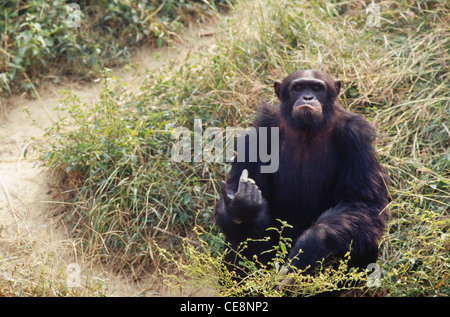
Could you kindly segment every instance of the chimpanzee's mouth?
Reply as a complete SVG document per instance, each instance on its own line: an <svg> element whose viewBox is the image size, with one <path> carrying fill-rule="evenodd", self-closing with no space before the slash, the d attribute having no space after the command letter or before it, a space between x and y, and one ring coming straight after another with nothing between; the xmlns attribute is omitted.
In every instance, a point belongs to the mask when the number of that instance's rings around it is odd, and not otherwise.
<svg viewBox="0 0 450 317"><path fill-rule="evenodd" d="M293 111L297 111L303 108L303 109L314 110L315 112L316 108L309 104L304 103L306 104L294 105L293 110Z"/></svg>

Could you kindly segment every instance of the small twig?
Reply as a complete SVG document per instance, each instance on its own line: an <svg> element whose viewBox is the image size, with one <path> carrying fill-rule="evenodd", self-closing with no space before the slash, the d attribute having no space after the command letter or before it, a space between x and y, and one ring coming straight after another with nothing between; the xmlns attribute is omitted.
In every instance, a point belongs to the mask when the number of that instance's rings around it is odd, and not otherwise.
<svg viewBox="0 0 450 317"><path fill-rule="evenodd" d="M157 227L152 228L154 229L170 236L175 237L176 237L183 240L183 239L187 239L188 242L196 246L201 246L201 244L197 241L192 240L187 238L180 237L180 236Z"/></svg>
<svg viewBox="0 0 450 317"><path fill-rule="evenodd" d="M8 58L14 58L16 57L12 54L6 51L0 47L0 52L8 56Z"/></svg>
<svg viewBox="0 0 450 317"><path fill-rule="evenodd" d="M198 33L198 36L201 37L207 37L215 35L216 33L215 31L211 31L211 32Z"/></svg>

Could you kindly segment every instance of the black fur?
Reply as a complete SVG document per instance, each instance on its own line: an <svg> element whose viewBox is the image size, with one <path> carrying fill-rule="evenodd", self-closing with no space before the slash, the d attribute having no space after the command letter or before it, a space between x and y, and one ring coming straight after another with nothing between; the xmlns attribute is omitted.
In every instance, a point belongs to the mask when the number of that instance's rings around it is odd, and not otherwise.
<svg viewBox="0 0 450 317"><path fill-rule="evenodd" d="M324 81L326 85L326 94L321 99L323 119L313 127L304 127L289 116L294 101L289 91L289 82L304 75L300 71L287 77L279 86L277 92L281 101L281 106L261 104L254 126L259 127L279 127L280 140L279 153L279 170L271 174L260 173L261 162L234 162L227 183L227 192L232 195L236 193L242 171L246 169L262 193L265 204L255 205L250 202L236 202L231 206L226 204L223 197L217 203L215 214L216 221L223 231L232 250L236 250L241 242L249 238L255 239L271 236L270 240L266 242L258 241L250 242L241 255L251 259L256 254L260 262L267 263L274 254L262 253L278 242L275 234L265 229L279 225L276 219L284 220L294 227L284 231L284 235L291 238L293 243L288 257L297 268L304 269L309 265L311 272L317 265L317 261L323 260L327 261L342 257L351 248L350 266L366 268L369 263L377 262L378 243L383 234L389 214L386 208L388 202L386 186L389 180L378 161L372 144L374 139L374 127L361 116L347 111L341 107L337 101L340 85L339 81L333 81L329 75L318 71L312 71L313 76ZM245 270L236 269L240 260L235 253L231 252L225 257L230 269L236 270L239 275L244 276ZM230 214L242 215L243 222L236 223L231 219Z"/></svg>

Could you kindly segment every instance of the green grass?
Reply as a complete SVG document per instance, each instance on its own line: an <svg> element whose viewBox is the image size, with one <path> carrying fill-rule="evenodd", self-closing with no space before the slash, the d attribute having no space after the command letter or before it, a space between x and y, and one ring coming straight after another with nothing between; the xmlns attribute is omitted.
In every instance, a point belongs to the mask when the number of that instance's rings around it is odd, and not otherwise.
<svg viewBox="0 0 450 317"><path fill-rule="evenodd" d="M296 69L319 68L341 79L345 86L339 99L346 108L366 115L379 129L377 151L393 182L390 190L392 220L380 246L381 287L364 289L364 294L372 296L448 296L450 292L449 230L450 188L449 124L450 110L449 60L450 34L448 23L450 10L446 1L394 1L380 4L381 24L379 28L366 26L367 15L363 4L350 2L258 0L238 3L230 15L221 18L215 47L212 51L188 55L183 65L169 65L160 71L149 72L139 94L128 93L123 83L105 74L100 101L94 105L83 105L69 92L64 102L71 118L58 123L49 130L52 142L44 157L48 166L68 174L73 188L71 199L73 206L66 214L66 220L89 251L95 251L101 259L115 267L132 269L137 276L148 266L161 261L159 250L179 255L171 260L197 285L215 283L211 271L221 272L219 253L223 238L213 226L209 234L196 235L194 228L211 226L213 207L218 196L217 183L226 177L226 164L200 162L174 163L169 160L173 141L171 134L174 128L183 126L193 130L193 119L202 119L203 127L245 126L251 122L258 100L276 101L272 88L273 81ZM255 272L259 277L248 281L248 285L263 293L272 287L276 272ZM312 280L311 296L330 276L326 275ZM225 295L242 294L242 285L230 284ZM183 249L180 245L180 236L199 242Z"/></svg>
<svg viewBox="0 0 450 317"><path fill-rule="evenodd" d="M111 67L122 64L127 61L133 48L143 45L161 46L176 40L185 25L210 18L214 9L223 9L226 2L222 0L205 2L201 0L171 1L162 1L153 0L142 2L126 0L75 1L71 2L60 0L33 0L27 1L9 0L2 2L2 9L0 13L0 93L5 94L26 92L33 96L36 85L49 80L59 83L64 76L75 76L81 79L91 79L98 75L104 67ZM69 5L78 5L77 10L69 9ZM78 20L79 26L74 25Z"/></svg>

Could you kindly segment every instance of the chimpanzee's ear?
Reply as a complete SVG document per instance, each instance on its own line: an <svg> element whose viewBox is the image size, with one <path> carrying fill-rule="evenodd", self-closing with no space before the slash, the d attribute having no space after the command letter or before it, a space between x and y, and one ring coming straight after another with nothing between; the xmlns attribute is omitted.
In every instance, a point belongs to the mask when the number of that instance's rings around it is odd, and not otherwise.
<svg viewBox="0 0 450 317"><path fill-rule="evenodd" d="M281 101L281 88L282 82L278 80L277 80L274 82L274 86L275 92L280 101Z"/></svg>
<svg viewBox="0 0 450 317"><path fill-rule="evenodd" d="M339 94L341 89L341 84L340 80L336 80L335 79L334 84L337 94Z"/></svg>

